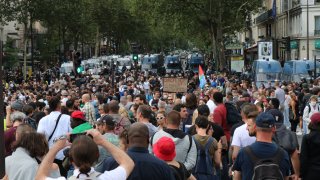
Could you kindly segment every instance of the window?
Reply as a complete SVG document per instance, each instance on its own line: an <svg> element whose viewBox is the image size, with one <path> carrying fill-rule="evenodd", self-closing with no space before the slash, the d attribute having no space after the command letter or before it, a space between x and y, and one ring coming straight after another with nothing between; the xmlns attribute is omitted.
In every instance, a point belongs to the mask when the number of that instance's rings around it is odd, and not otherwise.
<svg viewBox="0 0 320 180"><path fill-rule="evenodd" d="M320 35L320 16L315 16L315 28L314 35Z"/></svg>

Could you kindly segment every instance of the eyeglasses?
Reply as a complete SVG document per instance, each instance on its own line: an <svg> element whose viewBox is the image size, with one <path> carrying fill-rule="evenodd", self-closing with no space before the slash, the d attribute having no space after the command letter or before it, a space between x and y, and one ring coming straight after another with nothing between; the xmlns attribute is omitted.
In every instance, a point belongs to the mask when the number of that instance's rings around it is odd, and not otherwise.
<svg viewBox="0 0 320 180"><path fill-rule="evenodd" d="M168 99L168 101L172 101L174 99Z"/></svg>
<svg viewBox="0 0 320 180"><path fill-rule="evenodd" d="M166 117L159 117L155 118L158 120L162 120Z"/></svg>

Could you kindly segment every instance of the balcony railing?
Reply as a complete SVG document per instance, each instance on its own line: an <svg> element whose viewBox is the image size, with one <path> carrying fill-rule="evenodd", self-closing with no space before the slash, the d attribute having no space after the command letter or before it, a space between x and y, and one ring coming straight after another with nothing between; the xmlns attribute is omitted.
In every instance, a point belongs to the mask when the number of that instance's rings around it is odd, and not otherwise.
<svg viewBox="0 0 320 180"><path fill-rule="evenodd" d="M264 22L268 20L272 17L272 9L269 10L263 13L256 18L256 23L259 24Z"/></svg>

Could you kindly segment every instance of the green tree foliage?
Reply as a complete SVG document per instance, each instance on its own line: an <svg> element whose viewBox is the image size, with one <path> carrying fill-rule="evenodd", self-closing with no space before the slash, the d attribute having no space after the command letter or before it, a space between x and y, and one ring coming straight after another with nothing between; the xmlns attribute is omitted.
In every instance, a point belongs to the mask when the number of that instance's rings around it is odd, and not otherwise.
<svg viewBox="0 0 320 180"><path fill-rule="evenodd" d="M15 41L9 38L8 38L6 43L3 48L4 54L3 59L3 63L4 67L9 69L14 67L18 62L18 49L14 47L14 44L13 44Z"/></svg>

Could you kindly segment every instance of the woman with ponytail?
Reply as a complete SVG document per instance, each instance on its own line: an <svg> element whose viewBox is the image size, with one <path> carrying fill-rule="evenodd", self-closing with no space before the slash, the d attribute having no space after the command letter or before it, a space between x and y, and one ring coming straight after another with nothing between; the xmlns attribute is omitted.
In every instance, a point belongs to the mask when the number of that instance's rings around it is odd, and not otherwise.
<svg viewBox="0 0 320 180"><path fill-rule="evenodd" d="M133 169L134 163L130 157L123 151L109 142L105 140L103 136L96 130L89 130L86 135L79 136L74 140L72 144L69 152L70 160L75 168L73 175L67 179L73 180L76 179L106 180L110 179L125 180L129 176ZM67 146L67 136L63 136L58 138L56 142L45 157L40 166L35 179L38 180L49 180L53 178L47 178L49 171L49 166L53 161L55 156L59 151ZM97 145L104 147L113 157L119 165L117 168L111 171L106 171L102 174L95 171L92 167L99 157L99 151ZM58 178L58 180L65 180L65 178L63 177Z"/></svg>

